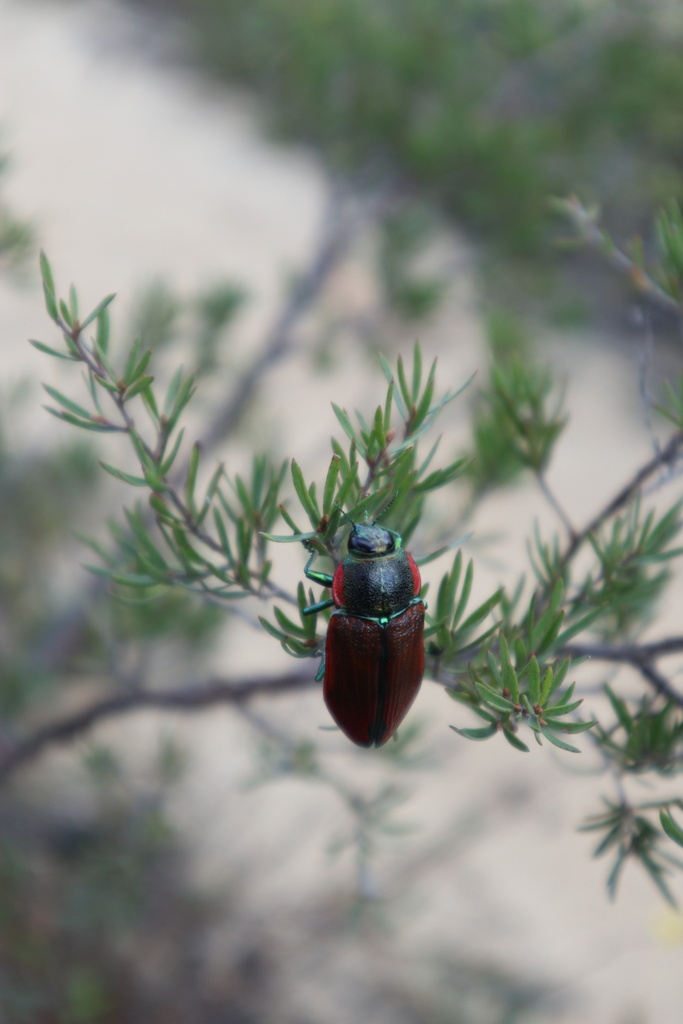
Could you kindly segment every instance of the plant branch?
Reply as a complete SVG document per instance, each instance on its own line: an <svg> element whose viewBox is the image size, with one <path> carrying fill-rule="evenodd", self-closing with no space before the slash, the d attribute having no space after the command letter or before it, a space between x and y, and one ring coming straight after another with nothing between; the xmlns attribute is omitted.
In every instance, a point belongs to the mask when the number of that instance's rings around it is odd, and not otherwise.
<svg viewBox="0 0 683 1024"><path fill-rule="evenodd" d="M295 327L317 298L331 273L348 250L358 231L366 227L369 221L377 217L388 203L395 199L395 194L383 192L351 215L339 210L339 197L335 189L331 197L326 227L307 270L300 276L291 293L289 299L277 316L268 332L262 349L238 382L231 398L213 421L208 425L201 442L204 450L210 450L235 429L262 378L269 369L289 352L293 344Z"/></svg>
<svg viewBox="0 0 683 1024"><path fill-rule="evenodd" d="M154 708L165 711L197 711L219 704L241 704L263 694L277 695L314 686L314 676L311 671L301 671L273 677L257 677L251 680L231 681L211 679L199 685L188 685L172 690L132 690L121 692L94 702L78 711L53 720L12 744L3 739L4 749L0 749L0 784L4 783L19 768L38 757L51 747L74 740L105 719L146 708Z"/></svg>
<svg viewBox="0 0 683 1024"><path fill-rule="evenodd" d="M574 534L561 558L559 565L560 570L564 569L574 556L582 544L606 521L628 503L640 490L645 482L661 468L673 464L678 458L683 447L683 431L676 431L669 440L665 447L655 454L653 458L639 469L630 480L597 514L583 529Z"/></svg>
<svg viewBox="0 0 683 1024"><path fill-rule="evenodd" d="M584 206L576 196L571 196L565 200L559 201L559 207L572 221L578 232L580 240L604 256L615 269L628 278L638 292L664 309L680 318L683 313L681 304L656 283L654 279L644 271L638 263L617 247L611 239L597 226L595 213Z"/></svg>
<svg viewBox="0 0 683 1024"><path fill-rule="evenodd" d="M628 664L637 669L642 675L660 695L675 702L679 707L683 707L683 693L675 689L663 674L655 667L654 662L661 657L683 652L683 635L640 645L629 644L617 645L582 643L572 643L565 646L560 653L575 658L587 657L598 660Z"/></svg>
<svg viewBox="0 0 683 1024"><path fill-rule="evenodd" d="M575 539L577 535L575 530L568 515L552 490L549 486L545 477L541 471L536 471L536 477L538 485L547 502L554 511L564 526L571 541Z"/></svg>

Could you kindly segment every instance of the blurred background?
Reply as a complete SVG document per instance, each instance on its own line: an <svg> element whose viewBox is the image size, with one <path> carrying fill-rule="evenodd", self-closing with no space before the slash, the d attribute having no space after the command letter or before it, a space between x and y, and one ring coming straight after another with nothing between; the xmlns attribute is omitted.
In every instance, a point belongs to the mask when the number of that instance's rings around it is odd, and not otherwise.
<svg viewBox="0 0 683 1024"><path fill-rule="evenodd" d="M54 344L39 285L37 250L47 250L62 292L74 281L87 308L115 290L114 331L122 347L137 333L152 349L161 378L182 362L200 370L190 425L234 471L247 467L254 448L301 462L309 478L322 478L337 425L329 403L371 410L384 394L377 353L408 355L416 337L438 365L442 391L486 371L497 345L535 354L563 381L570 420L547 478L576 523L587 521L653 451L646 392L681 369L679 320L634 301L626 282L594 254L557 245L572 230L551 214L549 198L574 193L599 206L613 236L652 245L652 219L660 204L683 196L683 21L678 3L529 0L151 0L141 2L0 0L0 380L0 749L40 724L132 686L167 687L289 671L292 662L251 621L181 594L135 608L111 599L82 566L93 559L81 535L107 542L106 519L122 523L126 489L99 471L99 458L122 464L117 440L92 443L44 413L41 380L73 391L73 374L27 345L28 337ZM616 903L609 903L592 838L575 830L600 805L601 765L588 748L574 760L543 747L526 757L499 744L469 744L446 728L458 718L442 689L426 681L399 749L362 752L331 731L316 688L186 715L147 711L112 719L66 744L49 745L5 782L0 799L0 1020L15 1024L262 1024L523 1024L670 1024L681 1016L683 920L641 875L626 873ZM503 490L480 489L466 549L476 560L476 594L518 578L534 521L554 529L554 514L523 476ZM465 394L442 424L446 453L467 449L473 398ZM254 401L227 427L221 416L251 367L261 361ZM276 571L284 586L301 577L301 552L286 548ZM680 632L680 605L660 609L658 633ZM457 521L468 499L462 490L439 510ZM294 285L310 283L308 301L293 306ZM268 360L274 336L286 341Z"/></svg>

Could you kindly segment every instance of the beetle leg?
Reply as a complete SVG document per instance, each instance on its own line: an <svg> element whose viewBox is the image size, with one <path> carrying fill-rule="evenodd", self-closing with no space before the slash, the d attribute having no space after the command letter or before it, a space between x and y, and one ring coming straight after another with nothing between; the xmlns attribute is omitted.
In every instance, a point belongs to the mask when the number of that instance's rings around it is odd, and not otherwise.
<svg viewBox="0 0 683 1024"><path fill-rule="evenodd" d="M314 551L306 564L304 571L306 578L324 587L331 587L333 580L333 576L327 573L320 572L309 568L317 556L317 552Z"/></svg>
<svg viewBox="0 0 683 1024"><path fill-rule="evenodd" d="M334 602L332 598L318 602L301 610L303 615L309 615L314 614L327 608L333 606Z"/></svg>

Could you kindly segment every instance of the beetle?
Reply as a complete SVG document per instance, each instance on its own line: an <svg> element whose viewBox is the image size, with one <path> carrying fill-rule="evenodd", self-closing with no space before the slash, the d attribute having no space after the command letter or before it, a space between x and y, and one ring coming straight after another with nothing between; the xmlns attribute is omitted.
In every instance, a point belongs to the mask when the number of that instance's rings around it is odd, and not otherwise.
<svg viewBox="0 0 683 1024"><path fill-rule="evenodd" d="M302 610L306 615L334 606L326 637L324 660L317 678L323 677L323 697L332 717L341 730L353 742L362 747L381 746L395 733L418 693L424 670L424 645L423 641L425 602L420 596L421 580L417 564L403 548L400 534L375 524L353 524L347 543L347 553L338 565L333 576L310 568L317 555L313 552L304 570L307 579L331 589L332 597Z"/></svg>

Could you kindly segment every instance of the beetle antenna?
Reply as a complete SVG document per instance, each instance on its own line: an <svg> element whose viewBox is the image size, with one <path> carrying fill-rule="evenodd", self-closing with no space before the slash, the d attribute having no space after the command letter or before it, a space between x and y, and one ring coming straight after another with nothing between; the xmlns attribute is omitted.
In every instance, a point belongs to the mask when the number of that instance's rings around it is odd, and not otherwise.
<svg viewBox="0 0 683 1024"><path fill-rule="evenodd" d="M341 505L336 503L336 507L343 517L354 527L357 525L351 518Z"/></svg>
<svg viewBox="0 0 683 1024"><path fill-rule="evenodd" d="M398 495L398 491L396 489L392 494L384 506L378 513L375 518L374 523L377 523L389 510L393 504Z"/></svg>

